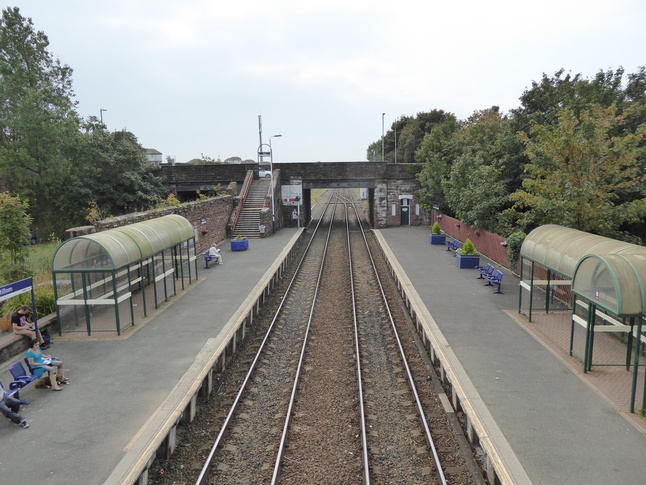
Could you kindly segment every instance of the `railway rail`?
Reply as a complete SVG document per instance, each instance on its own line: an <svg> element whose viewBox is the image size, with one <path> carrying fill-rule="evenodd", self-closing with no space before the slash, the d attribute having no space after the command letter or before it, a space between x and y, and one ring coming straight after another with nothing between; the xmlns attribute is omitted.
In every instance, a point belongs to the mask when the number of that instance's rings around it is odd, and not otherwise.
<svg viewBox="0 0 646 485"><path fill-rule="evenodd" d="M404 309L377 252L370 249L374 242L363 226L357 204L350 198L334 192L329 198L284 292L272 309L265 332L252 339L244 354L239 355L239 369L222 392L211 426L217 437L208 445L202 445L200 455L204 460L195 484L216 483L266 483L277 484L332 483L481 484L485 483L455 417L447 412L447 400ZM230 405L225 415L221 405L228 400ZM195 470L195 455L186 469Z"/></svg>

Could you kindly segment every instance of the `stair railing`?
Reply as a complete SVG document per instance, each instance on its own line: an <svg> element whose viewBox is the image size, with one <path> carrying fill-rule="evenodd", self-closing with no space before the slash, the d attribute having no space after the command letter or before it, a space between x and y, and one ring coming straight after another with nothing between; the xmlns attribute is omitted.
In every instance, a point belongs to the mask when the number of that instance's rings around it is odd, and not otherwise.
<svg viewBox="0 0 646 485"><path fill-rule="evenodd" d="M245 178L241 192L239 202L235 212L233 220L231 226L231 236L235 231L240 214L240 213L244 205L253 181L254 172L252 170L248 170Z"/></svg>

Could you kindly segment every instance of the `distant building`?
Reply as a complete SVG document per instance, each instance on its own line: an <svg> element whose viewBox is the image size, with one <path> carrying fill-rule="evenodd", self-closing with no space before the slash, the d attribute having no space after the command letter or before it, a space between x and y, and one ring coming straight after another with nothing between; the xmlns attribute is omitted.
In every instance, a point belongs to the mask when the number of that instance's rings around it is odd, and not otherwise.
<svg viewBox="0 0 646 485"><path fill-rule="evenodd" d="M162 162L162 153L159 151L153 148L149 148L147 149L146 150L146 156L147 162L154 163L159 166Z"/></svg>

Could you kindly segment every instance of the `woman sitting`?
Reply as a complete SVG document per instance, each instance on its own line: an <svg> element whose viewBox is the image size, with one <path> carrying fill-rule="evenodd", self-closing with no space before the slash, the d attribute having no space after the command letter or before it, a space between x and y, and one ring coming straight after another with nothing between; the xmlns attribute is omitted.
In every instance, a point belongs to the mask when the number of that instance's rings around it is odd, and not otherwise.
<svg viewBox="0 0 646 485"><path fill-rule="evenodd" d="M51 355L43 355L40 347L40 343L38 339L34 338L31 342L31 348L27 351L26 355L29 365L32 370L34 375L39 378L43 375L45 371L50 372L50 381L52 390L59 391L63 389L58 384L58 379L64 384L68 384L68 380L64 375L62 361L56 358L52 358Z"/></svg>

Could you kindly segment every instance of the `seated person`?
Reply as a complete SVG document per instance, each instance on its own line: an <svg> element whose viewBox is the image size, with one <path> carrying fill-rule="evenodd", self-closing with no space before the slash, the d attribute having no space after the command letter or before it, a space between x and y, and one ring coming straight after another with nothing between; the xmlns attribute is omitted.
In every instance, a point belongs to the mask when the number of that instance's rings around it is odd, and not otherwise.
<svg viewBox="0 0 646 485"><path fill-rule="evenodd" d="M209 256L214 259L216 263L221 264L223 264L222 260L221 251L221 250L217 248L216 244L212 244L212 245L208 251Z"/></svg>
<svg viewBox="0 0 646 485"><path fill-rule="evenodd" d="M61 360L51 357L51 355L43 355L40 347L40 343L38 339L33 339L31 348L27 351L26 355L29 365L33 371L34 376L41 378L45 371L50 372L50 381L52 390L57 391L61 391L62 389L58 384L57 377L64 384L68 384L68 380L64 375L63 368L63 364Z"/></svg>
<svg viewBox="0 0 646 485"><path fill-rule="evenodd" d="M16 424L20 424L23 428L28 428L29 425L25 419L17 413L20 411L20 401L16 399L3 389L0 384L0 412L13 422Z"/></svg>
<svg viewBox="0 0 646 485"><path fill-rule="evenodd" d="M37 337L44 349L49 346L44 345L44 340L39 331L37 336L36 333L35 328L32 322L28 322L27 316L30 311L30 307L25 305L20 307L17 311L12 314L11 321L14 333L27 336L32 340Z"/></svg>

